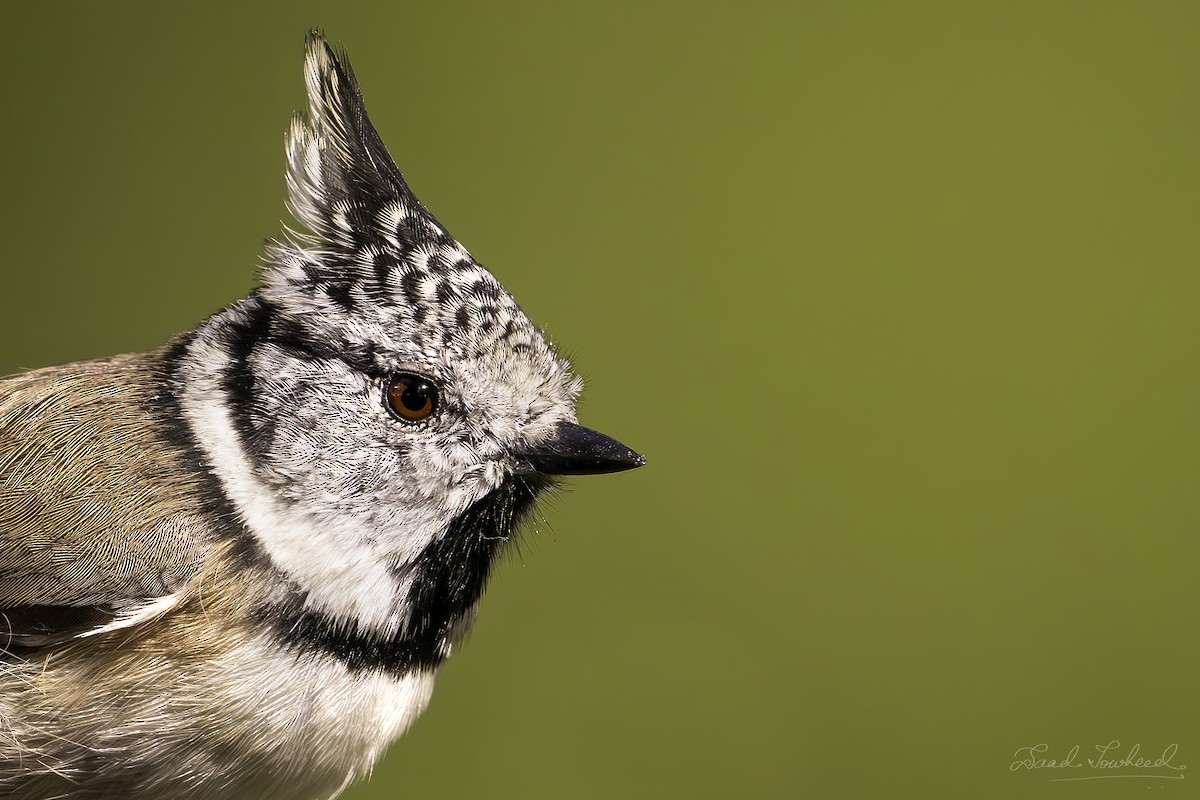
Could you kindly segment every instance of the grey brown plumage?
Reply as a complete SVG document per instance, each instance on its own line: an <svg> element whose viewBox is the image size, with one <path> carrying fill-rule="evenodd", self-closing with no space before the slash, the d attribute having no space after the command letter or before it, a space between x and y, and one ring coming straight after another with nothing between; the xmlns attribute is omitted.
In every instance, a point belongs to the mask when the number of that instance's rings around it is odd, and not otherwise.
<svg viewBox="0 0 1200 800"><path fill-rule="evenodd" d="M83 631L75 627L137 610L140 605L182 591L200 569L213 537L198 509L204 508L201 475L179 445L155 434L174 411L161 390L165 377L161 352L112 358L51 368L0 379L0 627L0 640L27 646Z"/></svg>

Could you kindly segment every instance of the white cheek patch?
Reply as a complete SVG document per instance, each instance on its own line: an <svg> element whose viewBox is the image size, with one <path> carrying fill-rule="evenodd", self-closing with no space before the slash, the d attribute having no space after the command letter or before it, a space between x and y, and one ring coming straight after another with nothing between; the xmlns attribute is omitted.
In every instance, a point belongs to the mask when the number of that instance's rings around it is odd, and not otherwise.
<svg viewBox="0 0 1200 800"><path fill-rule="evenodd" d="M308 604L333 616L377 631L394 631L400 622L395 615L399 586L383 556L362 544L368 532L353 519L324 518L318 525L313 516L296 510L293 504L280 503L273 490L256 479L230 416L220 376L231 367L228 354L204 341L194 341L179 400L198 444L232 504L275 566L308 592Z"/></svg>
<svg viewBox="0 0 1200 800"><path fill-rule="evenodd" d="M372 631L385 638L401 633L409 623L406 600L413 588L413 573L403 566L412 563L448 529L448 523L504 481L504 468L492 459L482 459L466 444L411 443L407 457L372 438L371 424L332 431L337 422L323 417L304 419L305 413L324 413L347 395L370 394L369 379L350 370L324 376L325 385L270 347L258 351L273 354L268 365L252 355L250 363L261 374L287 375L315 386L341 387L326 397L311 397L296 408L287 382L260 387L267 395L262 413L275 418L291 415L296 424L285 441L275 441L268 463L260 463L248 453L231 409L224 378L236 368L223 337L202 328L180 365L179 402L206 463L250 533L276 567L305 593L305 607L362 631ZM355 457L369 452L338 451L342 439L361 443L361 448L386 448L359 461ZM386 478L403 475L405 492Z"/></svg>

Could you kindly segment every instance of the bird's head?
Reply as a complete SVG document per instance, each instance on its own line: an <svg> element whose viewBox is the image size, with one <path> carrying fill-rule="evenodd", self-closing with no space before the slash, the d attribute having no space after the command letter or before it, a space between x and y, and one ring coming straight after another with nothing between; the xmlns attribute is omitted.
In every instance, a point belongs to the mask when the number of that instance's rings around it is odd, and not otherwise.
<svg viewBox="0 0 1200 800"><path fill-rule="evenodd" d="M542 490L560 474L618 471L645 463L640 454L576 422L574 404L582 383L494 276L473 259L414 196L370 122L348 61L313 34L304 61L309 109L293 119L287 141L289 208L301 227L268 247L260 289L215 317L193 337L179 369L186 382L183 407L231 502L274 565L303 593L305 607L345 626L393 636L434 621L420 597L434 591L459 619L474 605L496 551Z"/></svg>

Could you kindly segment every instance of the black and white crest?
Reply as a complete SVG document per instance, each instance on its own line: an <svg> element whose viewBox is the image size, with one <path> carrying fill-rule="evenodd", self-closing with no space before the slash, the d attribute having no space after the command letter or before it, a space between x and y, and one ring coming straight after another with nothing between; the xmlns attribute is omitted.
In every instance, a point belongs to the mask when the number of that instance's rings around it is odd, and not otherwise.
<svg viewBox="0 0 1200 800"><path fill-rule="evenodd" d="M368 117L359 87L345 56L335 52L318 35L309 37L305 68L309 104L308 113L294 117L288 139L289 209L309 234L292 233L286 243L270 249L264 276L264 296L318 330L319 336L339 335L342 345L353 347L372 337L345 325L352 318L361 326L371 314L394 329L402 329L410 344L422 348L453 347L462 357L475 357L502 344L515 354L528 353L541 365L555 362L547 344L499 282L470 256L412 193Z"/></svg>

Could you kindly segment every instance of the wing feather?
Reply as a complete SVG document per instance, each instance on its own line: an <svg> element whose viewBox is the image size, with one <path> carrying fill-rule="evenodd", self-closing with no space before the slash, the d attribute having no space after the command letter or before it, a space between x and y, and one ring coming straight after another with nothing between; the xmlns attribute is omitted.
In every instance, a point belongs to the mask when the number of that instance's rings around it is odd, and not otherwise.
<svg viewBox="0 0 1200 800"><path fill-rule="evenodd" d="M162 614L179 601L200 569L209 550L209 524L203 513L203 481L182 437L171 436L173 406L166 385L162 352L68 364L0 379L0 645L37 646L132 625Z"/></svg>

